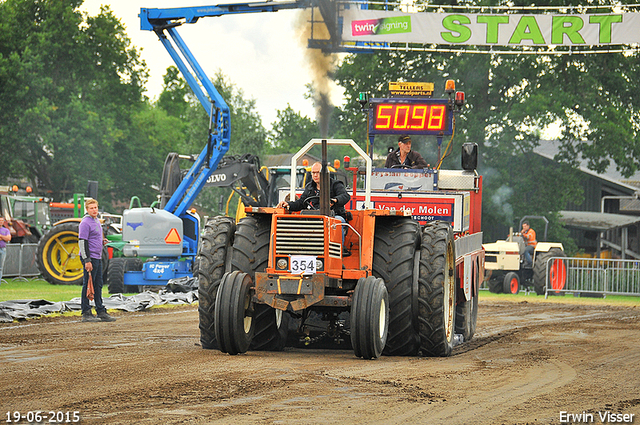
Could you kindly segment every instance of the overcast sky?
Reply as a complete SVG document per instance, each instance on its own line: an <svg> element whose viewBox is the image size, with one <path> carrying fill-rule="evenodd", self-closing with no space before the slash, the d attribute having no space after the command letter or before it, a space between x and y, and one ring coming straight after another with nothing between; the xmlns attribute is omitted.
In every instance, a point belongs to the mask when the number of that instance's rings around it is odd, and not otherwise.
<svg viewBox="0 0 640 425"><path fill-rule="evenodd" d="M241 14L214 18L201 18L197 23L182 25L178 31L202 67L211 79L219 68L236 87L243 90L245 99L256 99L256 106L266 128L270 129L272 123L276 118L276 111L285 109L289 103L293 109L315 120L315 113L312 101L303 97L307 91L305 85L311 82L311 71L305 59L306 41L302 42L295 27L300 18L301 10L284 10L274 13ZM168 66L175 64L154 33L140 30L139 12L141 8L167 8L218 4L222 1L190 0L113 0L109 1L85 0L81 9L92 15L98 14L102 4L108 5L125 26L128 35L135 46L142 50L141 54L147 65L151 76L147 84L147 95L152 99L156 99L162 89L162 78ZM334 96L334 102L340 102L339 96Z"/></svg>

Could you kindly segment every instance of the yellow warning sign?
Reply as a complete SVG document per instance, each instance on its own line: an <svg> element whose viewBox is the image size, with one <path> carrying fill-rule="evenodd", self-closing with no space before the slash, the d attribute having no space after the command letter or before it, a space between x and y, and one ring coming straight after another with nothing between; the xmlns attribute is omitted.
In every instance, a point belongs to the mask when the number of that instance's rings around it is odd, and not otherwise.
<svg viewBox="0 0 640 425"><path fill-rule="evenodd" d="M164 239L166 244L180 244L181 242L181 238L176 228L172 228Z"/></svg>

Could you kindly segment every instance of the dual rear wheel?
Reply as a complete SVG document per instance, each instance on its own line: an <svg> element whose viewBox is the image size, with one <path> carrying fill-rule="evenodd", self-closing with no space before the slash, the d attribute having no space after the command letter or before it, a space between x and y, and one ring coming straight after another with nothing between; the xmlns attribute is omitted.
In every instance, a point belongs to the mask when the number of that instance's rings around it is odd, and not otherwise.
<svg viewBox="0 0 640 425"><path fill-rule="evenodd" d="M376 224L373 265L373 275L383 279L387 287L390 307L388 340L384 351L386 355L412 356L416 355L435 356L450 356L452 351L455 333L465 331L469 339L475 331L475 323L477 319L477 301L471 300L465 303L457 324L455 250L453 232L449 223L443 222L428 222L421 231L417 223L409 218L396 219L378 220Z"/></svg>

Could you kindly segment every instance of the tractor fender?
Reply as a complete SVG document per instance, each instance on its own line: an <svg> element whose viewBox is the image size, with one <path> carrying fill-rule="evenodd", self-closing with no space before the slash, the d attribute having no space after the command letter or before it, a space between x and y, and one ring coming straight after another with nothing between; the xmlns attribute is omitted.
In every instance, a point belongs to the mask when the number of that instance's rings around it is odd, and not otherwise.
<svg viewBox="0 0 640 425"><path fill-rule="evenodd" d="M562 243L554 242L538 242L535 248L535 253L542 252L547 252L553 248L558 248L563 251L564 251Z"/></svg>
<svg viewBox="0 0 640 425"><path fill-rule="evenodd" d="M62 224L74 222L78 222L77 223L81 222L82 218L68 218L56 222L54 225L55 226Z"/></svg>

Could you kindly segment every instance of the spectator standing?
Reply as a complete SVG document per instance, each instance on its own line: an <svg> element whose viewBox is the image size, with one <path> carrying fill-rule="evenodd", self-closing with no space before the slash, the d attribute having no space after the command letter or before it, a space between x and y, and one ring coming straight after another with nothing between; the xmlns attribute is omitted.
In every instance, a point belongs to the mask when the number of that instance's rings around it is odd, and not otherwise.
<svg viewBox="0 0 640 425"><path fill-rule="evenodd" d="M87 213L83 218L79 226L79 250L84 269L83 278L83 285L81 295L82 322L97 322L99 321L110 322L117 320L108 314L103 304L102 295L102 267L101 262L103 245L106 242L103 235L102 227L98 218L98 203L96 199L89 198L85 200L85 208ZM89 277L91 275L94 289L94 298L97 317L92 314L90 302L87 296L87 292Z"/></svg>
<svg viewBox="0 0 640 425"><path fill-rule="evenodd" d="M5 218L2 216L0 216L0 283L2 280L3 270L6 257L6 245L11 239L11 234L9 229L5 225Z"/></svg>

